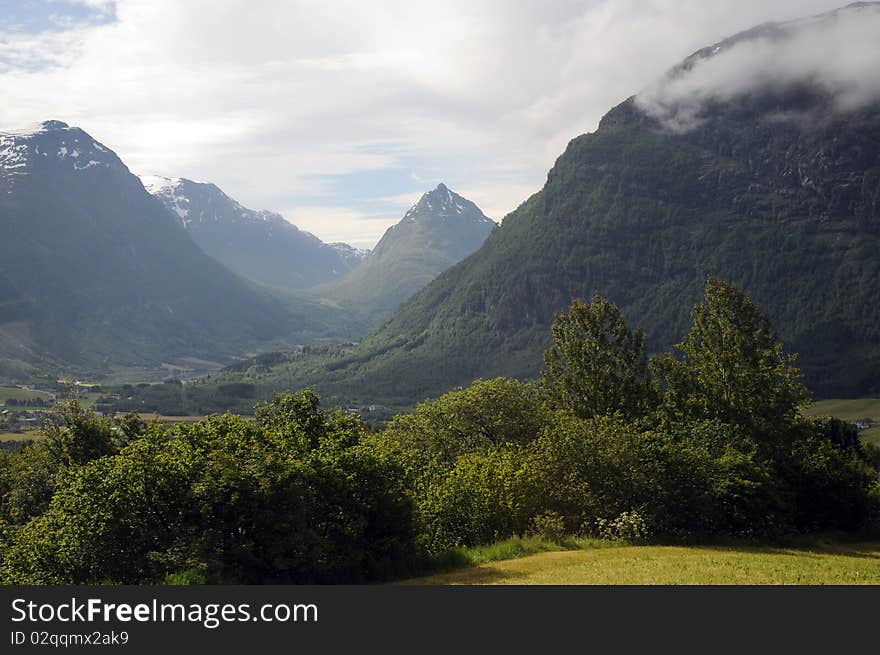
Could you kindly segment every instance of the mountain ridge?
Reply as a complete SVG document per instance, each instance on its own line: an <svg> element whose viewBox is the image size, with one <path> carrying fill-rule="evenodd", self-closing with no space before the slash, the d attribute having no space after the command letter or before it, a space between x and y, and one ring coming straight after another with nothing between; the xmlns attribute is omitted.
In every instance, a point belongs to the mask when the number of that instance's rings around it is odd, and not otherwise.
<svg viewBox="0 0 880 655"><path fill-rule="evenodd" d="M209 182L197 182L184 178L170 178L152 175L140 177L147 190L162 201L168 210L175 214L202 250L244 277L272 286L299 289L310 287L335 279L346 273L356 264L356 260L311 234L300 229L276 212L248 209L222 191L217 185Z"/></svg>
<svg viewBox="0 0 880 655"><path fill-rule="evenodd" d="M116 154L84 131L59 121L46 121L36 129L4 131L0 136L0 220L5 232L0 244L0 281L5 287L5 300L0 305L0 375L14 379L56 374L63 369L101 377L121 368L141 371L189 358L223 362L263 347L293 345L306 335L322 330L315 304L282 300L243 280L200 250L176 217L151 195Z"/></svg>

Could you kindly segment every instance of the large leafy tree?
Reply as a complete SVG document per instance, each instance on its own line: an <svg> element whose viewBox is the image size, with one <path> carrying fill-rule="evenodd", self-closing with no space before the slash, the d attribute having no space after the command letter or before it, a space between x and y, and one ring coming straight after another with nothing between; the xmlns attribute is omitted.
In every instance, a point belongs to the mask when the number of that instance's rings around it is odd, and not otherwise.
<svg viewBox="0 0 880 655"><path fill-rule="evenodd" d="M541 381L555 403L582 418L589 418L621 412L627 416L637 415L645 405L647 390L647 364L644 333L640 330L631 330L627 325L619 308L608 300L596 295L589 304L576 299L568 311L559 314L552 326L553 344L545 353L545 367Z"/></svg>
<svg viewBox="0 0 880 655"><path fill-rule="evenodd" d="M421 403L414 414L402 414L395 417L384 432L384 440L406 451L411 451L419 461L436 460L449 467L463 454L488 451L492 447L512 443L524 444L534 440L547 418L547 409L540 389L535 383L525 383L504 378L491 380L477 380L470 387L451 391L439 398Z"/></svg>
<svg viewBox="0 0 880 655"><path fill-rule="evenodd" d="M783 353L783 344L776 339L768 319L742 289L727 281L710 277L707 284L704 301L696 306L693 315L693 327L678 347L684 357L680 360L668 357L655 361L655 369L665 382L667 406L683 417L720 420L725 423L740 426L746 434L765 442L778 438L788 432L799 416L799 410L809 399L809 394L801 382L794 356Z"/></svg>

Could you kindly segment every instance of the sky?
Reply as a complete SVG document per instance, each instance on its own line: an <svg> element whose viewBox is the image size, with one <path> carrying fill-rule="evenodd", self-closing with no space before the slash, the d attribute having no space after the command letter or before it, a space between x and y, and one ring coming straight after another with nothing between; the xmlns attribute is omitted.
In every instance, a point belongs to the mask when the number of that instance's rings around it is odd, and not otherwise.
<svg viewBox="0 0 880 655"><path fill-rule="evenodd" d="M437 0L35 0L0 0L0 130L56 119L78 126L116 151L133 172L214 182L246 207L273 210L323 239L371 248L422 194L441 182L477 203L489 217L499 220L543 186L547 173L572 137L592 131L609 108L654 84L666 71L692 52L762 22L794 19L840 7L846 0ZM767 62L745 52L746 64L754 68ZM814 49L817 68L824 65L823 50Z"/></svg>

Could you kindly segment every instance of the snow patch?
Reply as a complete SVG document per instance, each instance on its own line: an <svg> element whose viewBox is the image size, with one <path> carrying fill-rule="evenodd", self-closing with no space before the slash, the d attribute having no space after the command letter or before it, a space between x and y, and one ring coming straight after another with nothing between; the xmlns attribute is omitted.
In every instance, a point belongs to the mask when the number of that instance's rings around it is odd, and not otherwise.
<svg viewBox="0 0 880 655"><path fill-rule="evenodd" d="M148 192L161 200L168 209L176 213L184 228L188 228L191 221L189 217L190 213L188 207L190 200L181 192L182 178L169 178L152 175L140 175L140 180Z"/></svg>
<svg viewBox="0 0 880 655"><path fill-rule="evenodd" d="M180 185L182 179L178 178L170 178L153 175L141 175L139 178L147 191L155 195L169 189L173 189Z"/></svg>
<svg viewBox="0 0 880 655"><path fill-rule="evenodd" d="M109 164L103 163L99 161L94 160L90 160L84 164L78 161L74 163L74 170L80 171L96 166L104 165L104 166L109 168Z"/></svg>
<svg viewBox="0 0 880 655"><path fill-rule="evenodd" d="M2 135L0 138L0 168L9 169L14 169L23 167L27 165L28 157L28 147L26 143L20 143L14 136L8 135Z"/></svg>

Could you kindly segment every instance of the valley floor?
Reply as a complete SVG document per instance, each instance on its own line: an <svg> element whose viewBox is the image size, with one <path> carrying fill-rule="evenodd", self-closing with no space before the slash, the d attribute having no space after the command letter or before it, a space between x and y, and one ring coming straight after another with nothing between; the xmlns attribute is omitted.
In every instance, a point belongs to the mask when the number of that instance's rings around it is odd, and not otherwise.
<svg viewBox="0 0 880 655"><path fill-rule="evenodd" d="M830 400L822 400L814 403L803 412L808 416L829 415L848 421L854 422L859 421L868 426L860 432L863 440L880 445L880 398L862 398L860 399Z"/></svg>
<svg viewBox="0 0 880 655"><path fill-rule="evenodd" d="M499 584L522 585L715 585L748 584L755 585L880 584L880 541L822 547L800 548L697 546L624 546L541 553L521 558L494 562L407 581L406 584L454 585L492 585Z"/></svg>

